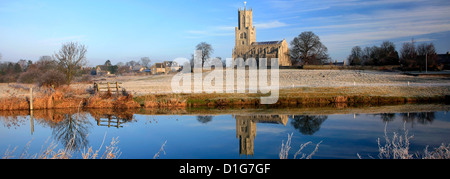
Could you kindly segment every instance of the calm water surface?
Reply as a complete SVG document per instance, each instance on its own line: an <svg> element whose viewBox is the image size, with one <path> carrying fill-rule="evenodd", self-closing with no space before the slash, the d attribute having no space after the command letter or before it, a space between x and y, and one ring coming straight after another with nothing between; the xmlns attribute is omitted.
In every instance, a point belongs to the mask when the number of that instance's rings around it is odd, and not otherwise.
<svg viewBox="0 0 450 179"><path fill-rule="evenodd" d="M321 115L300 113L296 114L270 114L254 112L249 113L232 111L228 113L223 111L216 115L205 112L198 114L193 113L183 114L139 114L139 112L95 111L88 111L77 113L77 111L35 111L31 121L28 112L15 112L3 113L0 117L0 156L8 149L17 148L14 154L17 158L22 153L33 154L38 153L52 142L57 143L59 148L65 146L71 138L75 138L74 150L80 151L89 147L96 149L101 146L104 138L104 146L110 142L112 138L118 137L121 154L120 158L152 158L166 140L165 155L161 154L160 159L214 159L267 158L271 159L278 158L281 142L287 140L287 135L293 133L290 157L298 150L301 144L311 141L314 145L310 145L304 149L305 154L313 151L316 144L322 141L318 151L312 158L357 158L357 152L364 158L377 157L378 153L377 139L380 138L383 145L385 125L389 136L394 132L401 132L404 126L414 137L411 141L411 152L422 152L428 144L431 150L443 143L450 143L450 117L446 110L414 111L391 113L376 112L366 113L347 113ZM80 158L78 153L75 158Z"/></svg>

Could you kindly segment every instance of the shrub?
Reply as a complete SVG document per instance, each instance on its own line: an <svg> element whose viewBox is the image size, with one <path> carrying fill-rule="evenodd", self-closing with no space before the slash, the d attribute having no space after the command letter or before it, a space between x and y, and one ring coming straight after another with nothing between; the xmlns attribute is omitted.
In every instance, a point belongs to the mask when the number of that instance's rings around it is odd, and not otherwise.
<svg viewBox="0 0 450 179"><path fill-rule="evenodd" d="M39 69L35 68L32 68L21 74L20 75L17 81L17 82L24 83L28 83L28 84L32 83L37 82L38 77L41 75L42 75L42 73Z"/></svg>
<svg viewBox="0 0 450 179"><path fill-rule="evenodd" d="M41 76L39 77L37 81L39 86L58 87L62 85L66 84L66 75L63 73L57 70L50 70L46 72Z"/></svg>
<svg viewBox="0 0 450 179"><path fill-rule="evenodd" d="M75 82L88 83L92 83L93 81L92 76L90 75L83 75L79 77L77 77L73 80L75 80Z"/></svg>

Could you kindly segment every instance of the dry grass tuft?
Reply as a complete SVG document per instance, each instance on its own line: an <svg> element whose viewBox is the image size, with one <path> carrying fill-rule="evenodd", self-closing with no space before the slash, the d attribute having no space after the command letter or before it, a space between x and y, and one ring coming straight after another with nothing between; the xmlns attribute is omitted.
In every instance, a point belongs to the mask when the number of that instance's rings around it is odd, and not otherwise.
<svg viewBox="0 0 450 179"><path fill-rule="evenodd" d="M428 145L424 151L424 156L421 158L426 159L450 159L450 144L446 145L444 143L439 147L434 149L436 150L429 152L428 149Z"/></svg>
<svg viewBox="0 0 450 179"><path fill-rule="evenodd" d="M120 150L117 146L119 142L118 137L114 138L112 138L112 140L109 146L106 146L105 150L104 150L103 154L100 159L118 159L121 154ZM100 145L99 149L95 151L90 147L82 152L82 158L85 159L96 159L99 157L99 153L102 149L106 135L106 132L105 135L101 145Z"/></svg>
<svg viewBox="0 0 450 179"><path fill-rule="evenodd" d="M413 159L413 155L409 153L409 149L410 141L413 137L414 136L409 136L409 132L404 125L403 130L404 131L402 135L399 134L395 132L394 131L392 139L389 138L387 134L387 123L386 123L384 132L385 134L385 144L383 147L381 144L380 139L379 137L377 141L378 143L379 153L378 157L381 159Z"/></svg>
<svg viewBox="0 0 450 179"><path fill-rule="evenodd" d="M167 142L166 140L162 145L159 151L154 155L153 159L159 159L160 153L163 152L165 156L165 153L166 155L164 148Z"/></svg>
<svg viewBox="0 0 450 179"><path fill-rule="evenodd" d="M288 159L290 148L291 150L291 141L293 134L293 133L289 134L288 133L288 138L286 142L282 141L281 150L280 148L279 158L282 159ZM313 151L308 155L302 153L302 150L307 146L313 142L309 142L302 144L301 144L300 148L294 155L293 159L297 159L297 156L300 155L302 156L299 158L298 159L311 159L313 155L317 152L319 147L322 142L322 141L318 143Z"/></svg>
<svg viewBox="0 0 450 179"><path fill-rule="evenodd" d="M394 131L391 139L387 133L387 123L386 123L384 131L385 144L383 146L379 137L378 139L378 147L379 151L378 158L381 159L450 159L450 144L448 145L443 144L439 147L434 149L434 151L428 152L428 145L425 149L423 154L417 153L414 154L410 152L410 139L413 139L413 135L409 135L409 131L406 128L405 121L403 129L403 134L400 134ZM358 158L361 159L362 157L357 153Z"/></svg>

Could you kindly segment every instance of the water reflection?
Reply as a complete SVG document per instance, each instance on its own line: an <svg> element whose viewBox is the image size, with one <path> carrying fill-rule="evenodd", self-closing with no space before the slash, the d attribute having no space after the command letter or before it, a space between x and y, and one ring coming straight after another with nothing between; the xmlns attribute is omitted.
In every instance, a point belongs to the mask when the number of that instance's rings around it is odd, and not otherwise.
<svg viewBox="0 0 450 179"><path fill-rule="evenodd" d="M283 124L285 127L288 121L288 115L237 115L232 117L234 117L236 121L236 136L239 140L239 155L254 155L254 140L256 136L256 130L257 132L256 123Z"/></svg>
<svg viewBox="0 0 450 179"><path fill-rule="evenodd" d="M12 129L27 125L31 126L31 136L35 130L34 126L40 126L51 129L52 138L62 146L74 151L78 151L90 147L88 135L95 129L117 128L121 131L129 126L124 124L138 122L135 118L136 114L150 116L148 114L139 110L126 110L122 111L112 110L90 110L79 112L75 110L35 110L32 116L28 117L31 113L24 111L0 112L0 120L5 128ZM294 112L288 114L281 110L279 115L276 111L272 111L268 114L253 112L251 113L231 111L233 112L219 114L229 119L232 118L231 127L235 128L236 138L231 136L234 141L239 140L239 156L253 156L255 153L255 141L257 133L257 124L269 124L274 127L292 126L291 131L297 131L308 137L313 136L321 130L321 126L325 123L331 122L336 117L329 117L329 115L320 115L305 113L298 115ZM350 114L349 120L352 114L356 120L360 119L375 118L384 124L392 122L396 120L401 120L412 126L416 124L432 124L437 117L435 112L406 112L398 113L377 111L371 114L364 114L360 115L351 111L343 114ZM191 115L195 116L194 120L186 121L195 123L208 124L200 126L206 127L214 121L220 119L215 117L210 111L194 111L180 110L180 114L170 110L169 114L159 111L150 115L176 116ZM169 127L166 130L179 130ZM279 145L279 141L272 145ZM176 117L178 119L184 119L181 117ZM136 125L134 127L138 128L140 126ZM322 130L327 130L326 126ZM267 140L259 138L262 141ZM156 117L157 120L162 118ZM150 121L150 117L146 118Z"/></svg>
<svg viewBox="0 0 450 179"><path fill-rule="evenodd" d="M320 127L324 121L328 118L328 116L318 115L291 115L293 116L288 116L290 117L292 126L304 135L312 135L318 131L319 131Z"/></svg>
<svg viewBox="0 0 450 179"><path fill-rule="evenodd" d="M35 110L31 113L27 111L4 111L0 112L0 119L4 126L8 128L17 128L25 124L28 120L25 116L29 116L31 135L33 135L35 131L35 123L36 123L46 128L50 128L52 132L52 139L67 150L75 151L79 151L84 148L89 146L89 141L87 137L93 126L92 122L89 117L90 116L95 119L97 126L115 127L120 128L125 123L133 121L133 117L136 111L99 110L80 111L73 109L66 109L64 110Z"/></svg>
<svg viewBox="0 0 450 179"><path fill-rule="evenodd" d="M400 116L402 116L402 120L413 124L417 122L417 123L422 124L431 124L435 118L435 112L421 112L417 113L401 113Z"/></svg>
<svg viewBox="0 0 450 179"><path fill-rule="evenodd" d="M137 112L132 110L131 111L127 110L117 110L107 109L103 109L101 110L89 110L90 115L94 118L97 123L97 126L101 126L110 128L111 127L119 128L123 128L125 123L133 122L134 120L134 112Z"/></svg>
<svg viewBox="0 0 450 179"><path fill-rule="evenodd" d="M390 122L394 121L395 117L395 113L382 113L378 114L375 114L375 116L380 116L380 119L384 122Z"/></svg>
<svg viewBox="0 0 450 179"><path fill-rule="evenodd" d="M403 122L409 123L412 126L417 123L425 125L426 124L431 124L435 118L435 112L413 112L411 113L400 113L398 114L401 118ZM379 116L382 121L388 123L394 121L394 120L396 117L396 113L381 113L377 114L374 114L374 116Z"/></svg>
<svg viewBox="0 0 450 179"><path fill-rule="evenodd" d="M201 123L205 124L212 121L213 117L214 116L197 116L197 121L199 121Z"/></svg>
<svg viewBox="0 0 450 179"><path fill-rule="evenodd" d="M60 143L65 146L66 150L73 150L77 151L89 145L86 139L88 133L89 134L88 128L92 125L87 118L85 114L75 113L77 114L64 114L63 117L65 119L57 123L52 128L52 135L56 141Z"/></svg>

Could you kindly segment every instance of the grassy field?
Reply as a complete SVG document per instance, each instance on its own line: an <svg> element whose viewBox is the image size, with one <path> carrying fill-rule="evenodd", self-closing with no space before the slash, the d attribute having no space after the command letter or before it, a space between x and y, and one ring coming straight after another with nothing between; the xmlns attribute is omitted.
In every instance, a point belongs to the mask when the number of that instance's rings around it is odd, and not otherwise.
<svg viewBox="0 0 450 179"><path fill-rule="evenodd" d="M277 103L270 106L291 106L315 104L335 104L342 106L357 104L396 104L426 102L450 102L450 78L435 76L415 76L407 75L397 72L364 71L360 70L308 70L286 69L279 72L279 99ZM93 96L87 92L93 85L89 83L81 83L73 84L69 87L63 87L54 92L48 89L36 87L32 84L0 84L0 110L28 109L29 87L34 87L37 109L60 108L68 108L77 107L81 104L86 108L136 108L143 107L147 108L168 107L208 106L212 107L223 106L259 106L261 97L271 94L227 93L191 93L185 94L173 93L170 83L174 74L164 75L105 77L98 77L93 80L100 82L122 82L121 87L125 88L130 97L118 97L105 95ZM236 79L234 85L246 84L247 91L249 78L247 74L245 79ZM203 77L207 76L209 72L204 72Z"/></svg>

